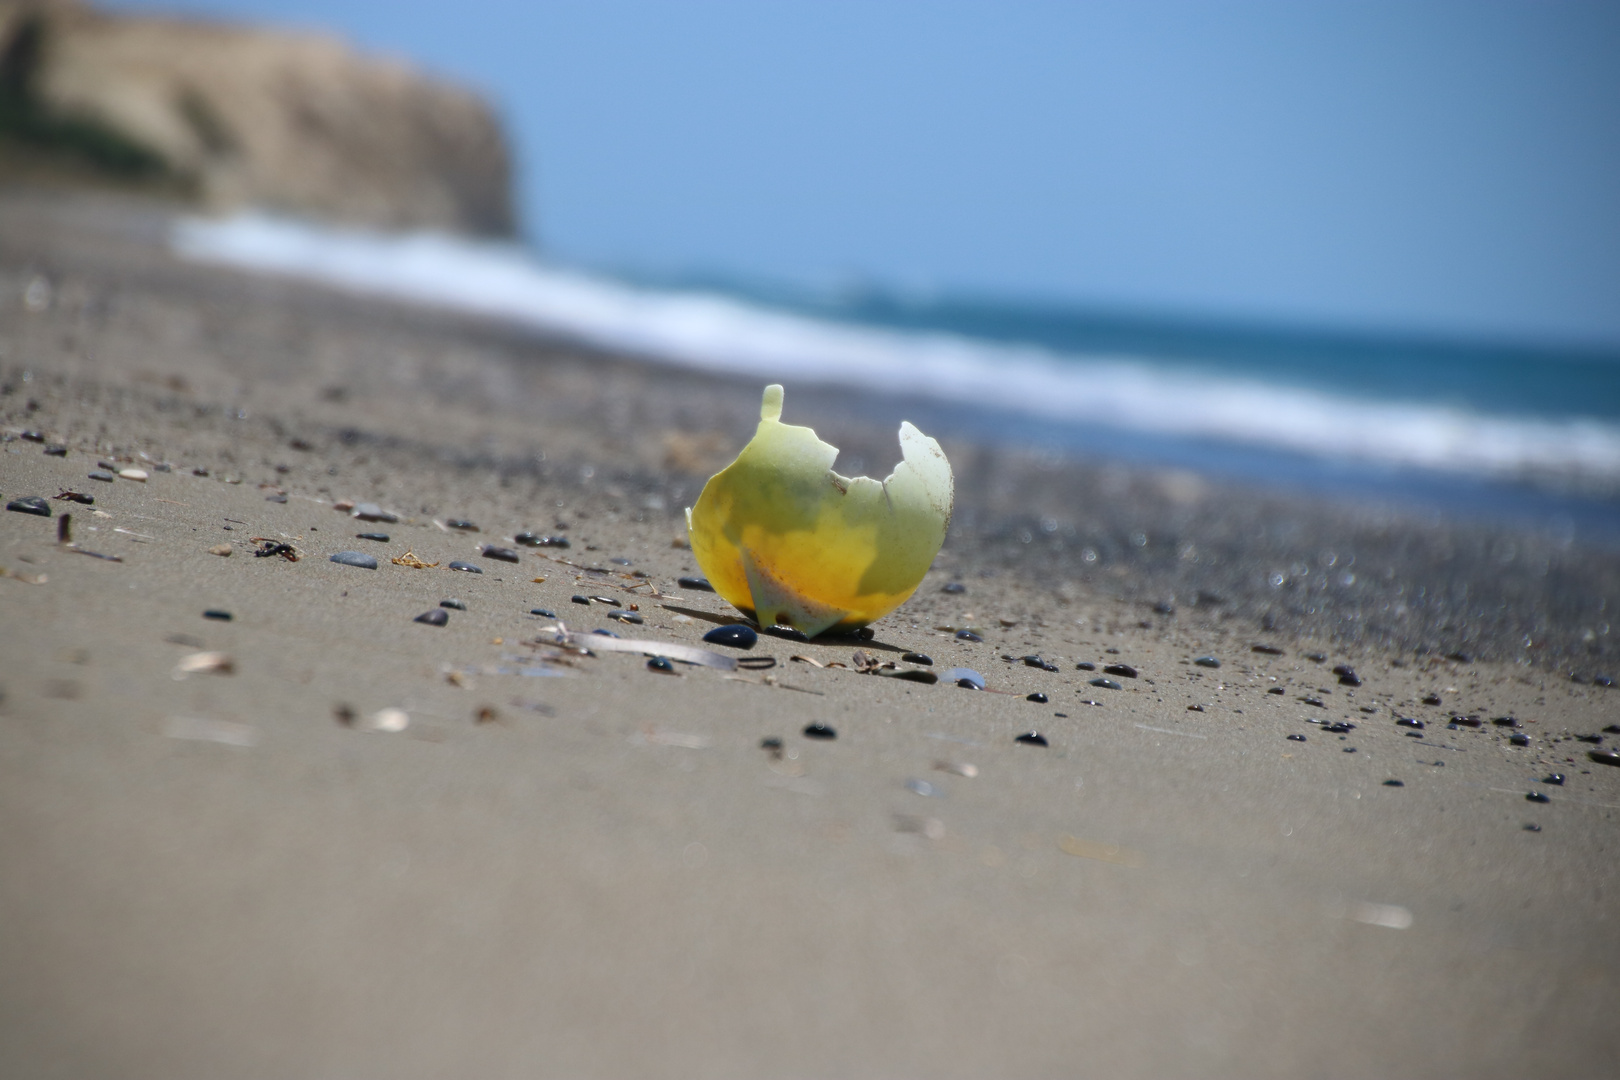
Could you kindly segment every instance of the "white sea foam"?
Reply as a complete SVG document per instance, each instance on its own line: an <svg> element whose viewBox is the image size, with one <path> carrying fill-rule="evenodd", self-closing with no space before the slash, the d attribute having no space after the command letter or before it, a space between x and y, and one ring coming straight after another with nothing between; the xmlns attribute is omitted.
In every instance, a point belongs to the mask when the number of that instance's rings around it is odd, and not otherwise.
<svg viewBox="0 0 1620 1080"><path fill-rule="evenodd" d="M1190 373L1141 359L1070 355L949 335L852 326L764 308L715 294L647 289L537 262L520 247L427 234L394 235L321 227L255 214L221 220L185 219L172 232L173 249L186 258L311 279L350 289L515 320L602 346L697 369L754 376L762 379L862 386L1080 424L1104 425L1153 434L1276 448L1299 453L1502 478L1557 477L1609 486L1620 482L1620 425L1598 420L1555 421L1485 414L1444 406L1349 397L1306 388Z"/></svg>

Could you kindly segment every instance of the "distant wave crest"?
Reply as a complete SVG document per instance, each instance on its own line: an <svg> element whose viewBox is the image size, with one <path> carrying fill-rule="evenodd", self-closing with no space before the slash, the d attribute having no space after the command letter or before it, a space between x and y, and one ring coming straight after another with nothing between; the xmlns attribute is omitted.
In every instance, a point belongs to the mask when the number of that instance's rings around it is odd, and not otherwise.
<svg viewBox="0 0 1620 1080"><path fill-rule="evenodd" d="M602 277L540 264L519 247L429 234L392 235L322 227L253 213L224 220L181 219L172 233L173 250L185 258L301 277L359 291L520 321L606 348L698 369L771 379L841 383L1042 417L1051 420L1285 450L1302 454L1509 479L1552 480L1610 488L1620 483L1620 425L1592 419L1553 421L1479 413L1451 407L1337 395L1314 389L1189 373L1142 358L1079 356L942 334L853 326L773 310L717 294L638 288Z"/></svg>

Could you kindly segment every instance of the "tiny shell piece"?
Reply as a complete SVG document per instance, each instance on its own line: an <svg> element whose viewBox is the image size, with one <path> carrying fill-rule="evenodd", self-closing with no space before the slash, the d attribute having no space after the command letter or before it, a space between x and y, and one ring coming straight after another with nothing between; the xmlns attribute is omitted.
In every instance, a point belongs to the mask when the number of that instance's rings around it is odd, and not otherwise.
<svg viewBox="0 0 1620 1080"><path fill-rule="evenodd" d="M913 594L943 543L953 504L953 480L950 466L937 442L905 422L898 433L904 459L885 480L844 477L831 470L839 451L806 427L781 424L784 388L774 384L765 389L757 433L732 464L710 479L687 516L692 552L719 595L763 625L791 625L810 638L830 629L854 630L890 613Z"/></svg>
<svg viewBox="0 0 1620 1080"><path fill-rule="evenodd" d="M149 475L145 470L137 468L126 468L119 471L118 475L126 479L141 482L147 481Z"/></svg>

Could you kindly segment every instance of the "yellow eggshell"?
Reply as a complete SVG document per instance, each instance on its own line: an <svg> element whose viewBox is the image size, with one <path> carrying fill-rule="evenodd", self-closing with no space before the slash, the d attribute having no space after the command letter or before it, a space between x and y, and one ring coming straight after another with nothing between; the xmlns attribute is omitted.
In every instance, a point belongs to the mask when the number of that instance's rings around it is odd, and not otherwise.
<svg viewBox="0 0 1620 1080"><path fill-rule="evenodd" d="M734 462L709 480L687 516L692 552L718 594L765 625L788 624L812 637L830 628L854 629L893 611L915 591L942 545L951 514L954 488L950 466L938 444L905 422L898 433L904 459L886 480L842 477L831 470L838 449L820 440L811 428L780 423L784 390L779 384L766 387L758 430Z"/></svg>

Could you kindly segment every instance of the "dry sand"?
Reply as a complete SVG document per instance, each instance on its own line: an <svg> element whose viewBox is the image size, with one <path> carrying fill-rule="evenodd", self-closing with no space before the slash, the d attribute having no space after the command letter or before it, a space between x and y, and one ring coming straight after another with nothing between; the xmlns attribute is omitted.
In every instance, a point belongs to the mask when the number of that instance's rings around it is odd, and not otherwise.
<svg viewBox="0 0 1620 1080"><path fill-rule="evenodd" d="M1043 493L1089 483L1082 466L951 444L966 511L920 593L865 641L759 641L771 670L653 672L631 654L540 663L544 607L575 628L692 644L731 613L718 597L674 584L694 570L678 510L747 435L759 388L667 372L483 323L177 265L152 245L160 214L119 204L9 196L0 207L0 494L87 493L94 506L52 501L53 517L0 516L0 1076L26 1077L853 1076L1610 1076L1620 1047L1616 839L1620 776L1572 738L1620 721L1614 691L1566 675L1596 663L1554 575L1487 626L1346 631L1348 603L1284 606L1230 576L1219 600L1158 564L1108 557L1094 576L1074 568L1092 528L1124 504L1233 553L1261 510L1357 549L1366 569L1384 549L1408 554L1378 587L1418 592L1427 543L1496 544L1504 534L1206 490L1194 479L1109 472L1114 509L1072 504L1068 549L1042 548ZM989 692L879 678L847 668L857 648L886 660L910 649L984 673ZM838 444L887 465L892 425L809 393L805 411ZM1614 581L1614 558L1527 535L1573 580ZM510 565L479 553L525 529L571 539ZM333 507L340 499L379 502L404 520L366 525ZM643 625L619 624L575 593L638 604ZM1539 618L1557 655L1518 655L1510 646ZM1131 664L1139 675L1099 689L1079 664ZM203 650L227 654L231 670L185 673L176 665ZM441 629L411 621L450 596L465 602ZM146 481L87 479L101 462L148 472ZM364 730L389 707L409 714L403 732ZM255 556L259 536L294 546L299 560ZM376 571L329 562L347 548L377 555ZM1482 564L1448 568L1449 578L1489 586ZM1363 685L1343 686L1329 669L1348 663ZM80 551L55 542L65 512ZM1175 613L1152 610L1180 581ZM1444 659L1465 645L1495 659ZM408 550L435 568L393 565Z"/></svg>

